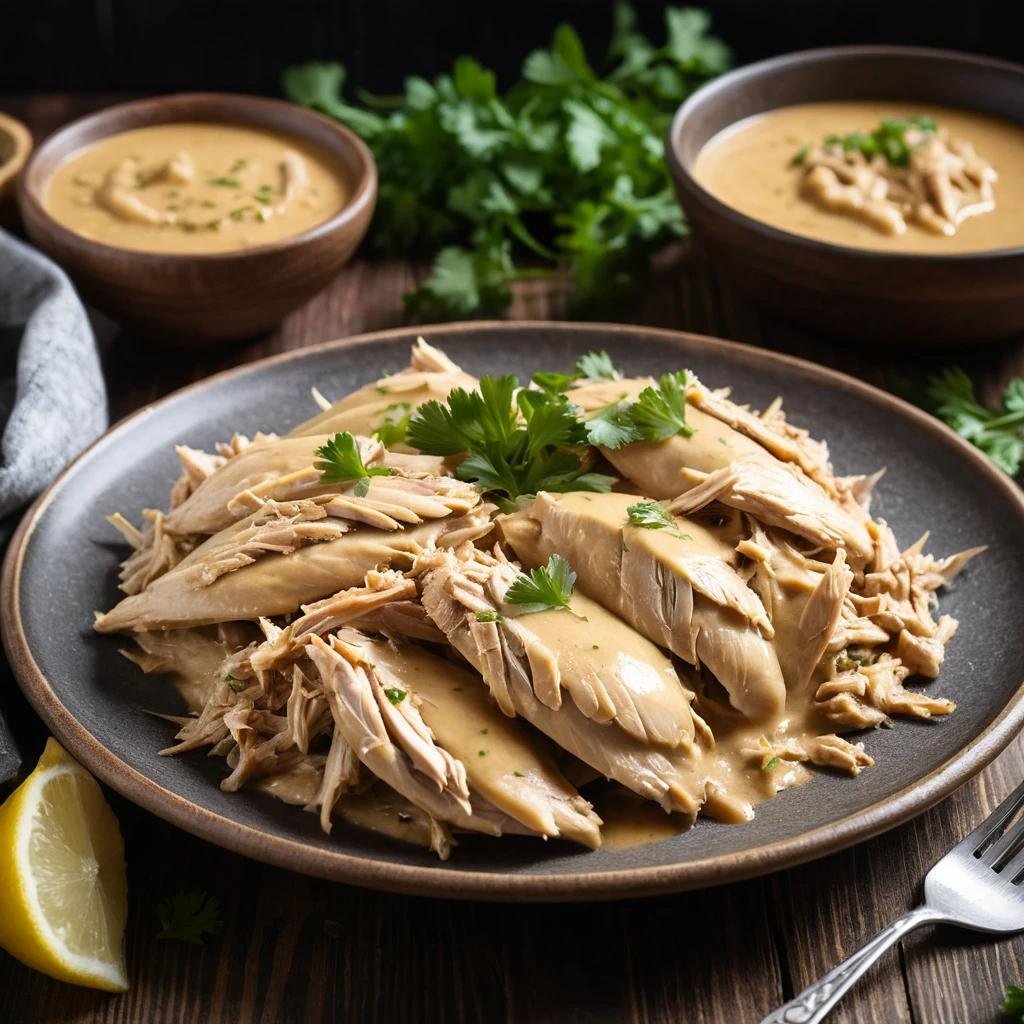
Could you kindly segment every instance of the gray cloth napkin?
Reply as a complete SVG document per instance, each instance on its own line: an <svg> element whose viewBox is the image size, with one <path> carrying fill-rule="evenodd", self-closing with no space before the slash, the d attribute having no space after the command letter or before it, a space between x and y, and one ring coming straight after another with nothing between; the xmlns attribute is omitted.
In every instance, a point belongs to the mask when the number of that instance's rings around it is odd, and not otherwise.
<svg viewBox="0 0 1024 1024"><path fill-rule="evenodd" d="M25 506L75 456L107 427L107 410L105 388L95 341L84 307L64 273L45 257L0 229L0 549L4 548L15 523L11 514ZM18 771L17 751L0 710L0 784Z"/></svg>

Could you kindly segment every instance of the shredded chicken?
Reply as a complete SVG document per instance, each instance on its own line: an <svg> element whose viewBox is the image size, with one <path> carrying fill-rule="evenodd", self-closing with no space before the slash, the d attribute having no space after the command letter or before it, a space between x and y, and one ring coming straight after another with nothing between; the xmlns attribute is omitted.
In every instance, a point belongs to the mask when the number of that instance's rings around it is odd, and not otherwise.
<svg viewBox="0 0 1024 1024"><path fill-rule="evenodd" d="M225 760L224 791L264 790L316 815L323 832L363 826L449 855L459 833L567 839L594 849L602 842L602 801L651 801L686 823L701 814L728 822L749 821L757 804L812 779L815 766L855 776L873 764L870 736L854 741L839 734L875 728L900 717L938 720L956 707L923 685L938 678L958 621L938 611L938 595L982 548L937 558L926 551L927 535L905 548L869 505L882 472L837 476L827 446L788 418L779 399L760 413L689 377L683 396L690 433L585 453L589 465L604 457L623 480L611 493L540 493L499 509L456 475L458 460L385 446L371 432L396 400L411 409L477 382L421 339L406 368L333 403L319 397L320 414L287 435L236 436L208 451L179 445L180 472L165 511L146 509L139 527L118 513L108 518L132 550L120 569L124 599L95 622L97 631L130 633L135 645L124 653L144 672L176 675L190 714L166 716L178 729L164 755L203 751ZM522 604L511 588L558 556L571 568L575 590L550 606ZM568 394L588 414L636 397L655 381L639 378L585 382ZM373 475L341 480L324 473L317 451L339 431L352 431L348 450ZM947 217L958 198L935 198Z"/></svg>

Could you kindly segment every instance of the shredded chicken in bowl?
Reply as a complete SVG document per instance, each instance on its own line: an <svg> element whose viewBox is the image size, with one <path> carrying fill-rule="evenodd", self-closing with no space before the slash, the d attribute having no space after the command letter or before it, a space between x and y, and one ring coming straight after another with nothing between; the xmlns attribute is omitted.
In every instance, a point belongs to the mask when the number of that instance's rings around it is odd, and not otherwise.
<svg viewBox="0 0 1024 1024"><path fill-rule="evenodd" d="M938 559L925 552L925 537L904 548L868 507L878 478L835 476L826 446L788 421L778 401L759 414L684 372L653 379L623 377L603 353L587 353L571 374L537 374L526 388L510 377L474 379L421 339L407 369L338 400L286 435L237 436L211 453L184 447L166 511L144 510L141 528L119 515L109 517L132 548L120 575L125 596L94 628L132 637L126 655L147 673L174 673L190 705L166 754L202 750L226 760L225 791L255 786L315 813L327 834L338 819L449 853L458 832L568 839L592 848L602 844L602 800L627 794L686 825L702 814L732 823L750 820L757 804L812 777L811 765L854 776L873 764L867 740L844 737L900 717L933 718L953 712L952 702L904 684L936 678L957 622L936 610L936 595L980 548Z"/></svg>

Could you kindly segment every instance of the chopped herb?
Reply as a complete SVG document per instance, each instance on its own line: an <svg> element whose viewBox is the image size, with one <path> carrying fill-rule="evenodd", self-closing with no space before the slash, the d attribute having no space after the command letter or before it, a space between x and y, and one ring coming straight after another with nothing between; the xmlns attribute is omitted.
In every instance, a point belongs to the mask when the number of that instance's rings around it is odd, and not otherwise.
<svg viewBox="0 0 1024 1024"><path fill-rule="evenodd" d="M781 759L777 756L772 756L762 767L762 771L770 771L781 765Z"/></svg>
<svg viewBox="0 0 1024 1024"><path fill-rule="evenodd" d="M206 222L205 226L207 230L219 230L221 223L221 219L209 220L211 221Z"/></svg>
<svg viewBox="0 0 1024 1024"><path fill-rule="evenodd" d="M482 749L478 751L478 756L482 757L486 755L487 751Z"/></svg>
<svg viewBox="0 0 1024 1024"><path fill-rule="evenodd" d="M630 412L630 407L619 401L609 405L584 421L588 440L592 445L605 447L613 450L640 439L640 434L633 422Z"/></svg>
<svg viewBox="0 0 1024 1024"><path fill-rule="evenodd" d="M1018 474L1024 464L1024 378L1015 377L1006 385L999 410L990 410L978 402L972 381L961 367L951 367L930 378L927 387L927 394L933 412L963 437L980 449L998 466L1011 476Z"/></svg>
<svg viewBox="0 0 1024 1024"><path fill-rule="evenodd" d="M593 644L592 647L593 650L597 650L599 649L599 645L597 644Z"/></svg>
<svg viewBox="0 0 1024 1024"><path fill-rule="evenodd" d="M877 129L869 133L855 131L842 136L834 134L826 136L824 145L832 147L839 146L845 152L859 152L869 159L879 154L893 166L906 166L914 149L906 139L907 130L915 129L926 134L935 133L938 124L932 117L920 116L906 119L884 118ZM803 146L792 159L795 164L803 163L808 153L808 146Z"/></svg>
<svg viewBox="0 0 1024 1024"><path fill-rule="evenodd" d="M628 522L635 527L647 529L658 529L675 527L675 519L661 502L650 500L645 500L627 507Z"/></svg>
<svg viewBox="0 0 1024 1024"><path fill-rule="evenodd" d="M385 695L390 703L397 706L399 704L404 700L407 695L407 692L398 688L385 688L384 691Z"/></svg>
<svg viewBox="0 0 1024 1024"><path fill-rule="evenodd" d="M242 692L246 687L246 683L240 680L235 680L233 679L227 683L229 687L235 694Z"/></svg>
<svg viewBox="0 0 1024 1024"><path fill-rule="evenodd" d="M231 682L236 681L236 677L231 674L227 674L222 678L227 682Z"/></svg>
<svg viewBox="0 0 1024 1024"><path fill-rule="evenodd" d="M407 402L389 404L382 414L381 422L373 432L373 436L388 448L405 441L412 413L412 405Z"/></svg>
<svg viewBox="0 0 1024 1024"><path fill-rule="evenodd" d="M370 485L370 480L369 476L365 476L357 480L353 487L353 494L357 497L365 497L368 493Z"/></svg>
<svg viewBox="0 0 1024 1024"><path fill-rule="evenodd" d="M534 613L559 608L569 610L576 575L566 560L559 555L551 555L546 566L534 568L527 574L521 574L507 591L504 599L509 603L517 605L524 614Z"/></svg>
<svg viewBox="0 0 1024 1024"><path fill-rule="evenodd" d="M794 165L802 165L806 159L810 148L808 144L803 144L796 152L793 156L791 162Z"/></svg>
<svg viewBox="0 0 1024 1024"><path fill-rule="evenodd" d="M159 904L156 911L162 928L156 936L161 939L171 939L197 945L202 945L206 937L219 933L223 926L218 899L200 889L194 888L187 890L180 890Z"/></svg>
<svg viewBox="0 0 1024 1024"><path fill-rule="evenodd" d="M482 728L480 731L481 734L487 734L489 733L489 729L487 728Z"/></svg>
<svg viewBox="0 0 1024 1024"><path fill-rule="evenodd" d="M216 204L212 201L207 199L202 201L201 207L210 209L215 208Z"/></svg>
<svg viewBox="0 0 1024 1024"><path fill-rule="evenodd" d="M629 410L632 423L640 437L646 441L660 441L678 434L689 437L694 432L686 425L685 410L685 391L691 377L686 370L662 375L657 386L645 388Z"/></svg>
<svg viewBox="0 0 1024 1024"><path fill-rule="evenodd" d="M631 550L628 545L624 539L621 542L621 550L623 553L627 553Z"/></svg>
<svg viewBox="0 0 1024 1024"><path fill-rule="evenodd" d="M358 488L365 479L366 485L360 496L364 496L369 485L369 477L378 476L393 475L394 471L387 467L365 467L358 446L352 434L347 432L336 433L325 445L316 449L315 453L318 457L314 464L321 474L321 478L324 483L338 483L356 480Z"/></svg>
<svg viewBox="0 0 1024 1024"><path fill-rule="evenodd" d="M491 611L479 611L475 613L476 622L499 622L503 621L503 617L499 613Z"/></svg>
<svg viewBox="0 0 1024 1024"><path fill-rule="evenodd" d="M207 183L214 186L236 188L241 188L241 183L238 179L228 176L216 177L218 178L208 179Z"/></svg>
<svg viewBox="0 0 1024 1024"><path fill-rule="evenodd" d="M535 390L519 390L517 377L510 375L500 377L484 376L475 391L454 388L444 404L436 400L425 403L412 415L407 434L409 444L427 454L448 455L467 453L456 472L460 479L476 483L485 491L503 492L510 499L544 490L555 492L578 491L608 491L614 480L608 476L584 471L582 460L569 449L586 445L586 435L575 408L563 396Z"/></svg>
<svg viewBox="0 0 1024 1024"><path fill-rule="evenodd" d="M244 159L237 159L229 170L229 175L234 175L242 171L246 166L248 162Z"/></svg>
<svg viewBox="0 0 1024 1024"><path fill-rule="evenodd" d="M512 774L515 775L513 776L519 778L523 778L525 777L524 773L521 772L517 770L514 770Z"/></svg>
<svg viewBox="0 0 1024 1024"><path fill-rule="evenodd" d="M234 221L238 221L242 220L246 212L254 208L250 206L244 206L231 211L229 215L230 219Z"/></svg>

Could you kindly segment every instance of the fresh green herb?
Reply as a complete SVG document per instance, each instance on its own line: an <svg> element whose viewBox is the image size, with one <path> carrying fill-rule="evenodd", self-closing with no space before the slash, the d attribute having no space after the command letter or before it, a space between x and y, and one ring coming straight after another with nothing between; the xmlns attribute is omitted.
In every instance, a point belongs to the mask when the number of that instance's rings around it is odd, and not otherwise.
<svg viewBox="0 0 1024 1024"><path fill-rule="evenodd" d="M792 165L802 165L806 160L810 148L808 144L804 144L796 151L791 160Z"/></svg>
<svg viewBox="0 0 1024 1024"><path fill-rule="evenodd" d="M675 528L675 519L661 502L650 500L645 500L627 507L627 513L629 524L636 527L647 529Z"/></svg>
<svg viewBox="0 0 1024 1024"><path fill-rule="evenodd" d="M762 766L762 770L767 772L773 770L781 764L781 759L777 756L773 756Z"/></svg>
<svg viewBox="0 0 1024 1024"><path fill-rule="evenodd" d="M553 372L539 372L533 374L531 379L535 385L544 391L555 395L563 393L570 388L577 379L576 374L569 374Z"/></svg>
<svg viewBox="0 0 1024 1024"><path fill-rule="evenodd" d="M203 944L205 938L219 933L223 926L220 911L220 904L217 898L197 888L180 890L160 903L156 909L161 926L157 938L171 939L197 945Z"/></svg>
<svg viewBox="0 0 1024 1024"><path fill-rule="evenodd" d="M578 378L590 382L604 380L618 380L622 378L622 373L613 363L607 352L603 350L599 352L591 350L579 358L576 364Z"/></svg>
<svg viewBox="0 0 1024 1024"><path fill-rule="evenodd" d="M385 688L384 693L390 703L397 706L399 704L404 700L407 695L407 692L398 688Z"/></svg>
<svg viewBox="0 0 1024 1024"><path fill-rule="evenodd" d="M930 378L927 387L927 395L933 411L959 434L980 449L998 466L1011 476L1017 475L1024 464L1024 379L1017 377L1010 380L1003 393L1001 407L997 410L990 410L978 402L972 381L961 367L951 367Z"/></svg>
<svg viewBox="0 0 1024 1024"><path fill-rule="evenodd" d="M619 2L605 68L592 65L575 30L565 23L555 31L550 47L529 53L522 66L522 81L506 93L498 90L495 74L469 57L458 58L450 72L432 79L408 77L401 97L351 104L341 97L346 71L340 64L311 63L285 71L282 85L289 99L332 115L362 136L373 150L382 181L372 236L377 247L392 254L436 254L431 275L407 300L412 308L445 317L507 308L515 280L571 272L579 303L609 306L643 279L652 253L687 230L665 169L664 142L672 114L692 91L730 66L727 47L708 33L708 15L701 10L670 8L665 12L666 40L657 46L638 32L632 7Z"/></svg>
<svg viewBox="0 0 1024 1024"><path fill-rule="evenodd" d="M314 464L324 483L339 483L353 480L357 482L354 492L359 496L365 496L368 489L370 476L393 475L393 470L387 467L367 467L363 464L357 443L350 432L337 433L324 445L316 449L315 453L318 457Z"/></svg>
<svg viewBox="0 0 1024 1024"><path fill-rule="evenodd" d="M482 757L486 755L487 751L486 750L480 749L478 752L478 756Z"/></svg>
<svg viewBox="0 0 1024 1024"><path fill-rule="evenodd" d="M626 444L639 440L641 436L633 421L629 407L620 401L611 404L585 420L585 427L588 441L593 445L616 449Z"/></svg>
<svg viewBox="0 0 1024 1024"><path fill-rule="evenodd" d="M373 436L388 448L405 441L412 412L412 404L405 402L388 404L382 415L381 422L373 432Z"/></svg>
<svg viewBox="0 0 1024 1024"><path fill-rule="evenodd" d="M221 187L240 188L242 183L236 178L229 176L222 176L216 178L208 179L208 184Z"/></svg>
<svg viewBox="0 0 1024 1024"><path fill-rule="evenodd" d="M1000 1007L1001 1012L1006 1015L1019 1016L1020 1021L1024 1024L1024 988L1012 985L1006 985L1006 998L1004 1003Z"/></svg>
<svg viewBox="0 0 1024 1024"><path fill-rule="evenodd" d="M627 553L631 550L628 545L624 539L621 542L621 550L623 553Z"/></svg>
<svg viewBox="0 0 1024 1024"><path fill-rule="evenodd" d="M893 166L906 166L914 149L905 137L909 129L915 129L926 134L934 133L938 125L932 117L919 116L906 119L884 118L877 129L869 133L856 131L842 136L833 134L825 137L825 146L840 146L844 152L858 151L867 158L880 155ZM808 155L809 147L805 145L793 157L793 164L802 164Z"/></svg>
<svg viewBox="0 0 1024 1024"><path fill-rule="evenodd" d="M240 693L246 688L246 684L244 681L235 679L232 677L228 679L228 686L235 694Z"/></svg>
<svg viewBox="0 0 1024 1024"><path fill-rule="evenodd" d="M644 388L629 411L631 420L640 438L646 441L659 441L678 434L689 437L694 432L686 425L685 410L685 390L689 382L689 374L686 370L662 375L657 386Z"/></svg>
<svg viewBox="0 0 1024 1024"><path fill-rule="evenodd" d="M233 682L238 680L230 673L223 676L223 680L226 682Z"/></svg>
<svg viewBox="0 0 1024 1024"><path fill-rule="evenodd" d="M481 734L485 734L485 735L489 733L489 729L487 728L482 728L480 731Z"/></svg>
<svg viewBox="0 0 1024 1024"><path fill-rule="evenodd" d="M521 772L517 770L514 770L512 774L515 775L513 776L519 778L523 778L525 777L524 773Z"/></svg>
<svg viewBox="0 0 1024 1024"><path fill-rule="evenodd" d="M221 223L221 218L217 218L206 222L205 226L207 230L219 230Z"/></svg>
<svg viewBox="0 0 1024 1024"><path fill-rule="evenodd" d="M479 622L495 623L503 621L503 617L499 613L491 611L480 611L475 613L475 620Z"/></svg>
<svg viewBox="0 0 1024 1024"><path fill-rule="evenodd" d="M586 434L574 408L561 396L542 391L519 390L516 377L482 377L477 390L470 392L458 387L449 394L446 404L431 400L420 407L409 422L407 442L424 453L438 455L467 454L456 471L461 479L477 483L483 490L503 492L511 499L540 491L609 491L614 478L585 471L580 458L568 449L587 445Z"/></svg>
<svg viewBox="0 0 1024 1024"><path fill-rule="evenodd" d="M244 159L239 159L230 167L228 174L233 175L240 173L247 165L247 161Z"/></svg>
<svg viewBox="0 0 1024 1024"><path fill-rule="evenodd" d="M246 213L253 208L250 206L244 206L231 211L229 214L230 219L234 221L241 221Z"/></svg>
<svg viewBox="0 0 1024 1024"><path fill-rule="evenodd" d="M528 574L521 574L506 592L505 600L509 603L518 605L524 614L534 613L559 608L569 610L576 575L566 560L558 555L551 555L546 566L532 569Z"/></svg>

